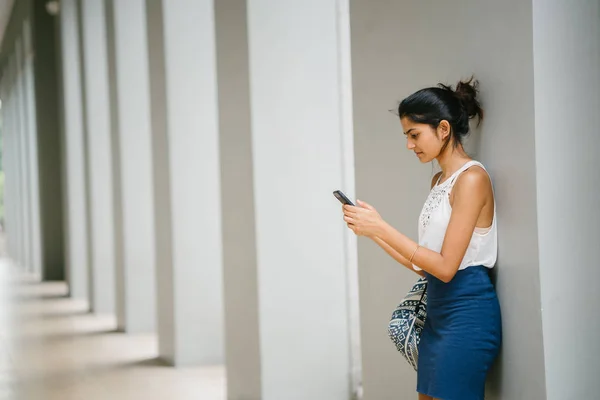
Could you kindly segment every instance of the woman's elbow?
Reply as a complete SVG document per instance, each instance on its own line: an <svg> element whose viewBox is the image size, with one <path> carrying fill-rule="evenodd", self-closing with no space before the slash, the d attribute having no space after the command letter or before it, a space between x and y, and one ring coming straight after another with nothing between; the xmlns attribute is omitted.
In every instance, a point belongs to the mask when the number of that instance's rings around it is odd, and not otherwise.
<svg viewBox="0 0 600 400"><path fill-rule="evenodd" d="M451 267L449 268L444 268L444 270L440 276L438 277L442 282L446 283L450 283L453 279L458 271L458 267Z"/></svg>

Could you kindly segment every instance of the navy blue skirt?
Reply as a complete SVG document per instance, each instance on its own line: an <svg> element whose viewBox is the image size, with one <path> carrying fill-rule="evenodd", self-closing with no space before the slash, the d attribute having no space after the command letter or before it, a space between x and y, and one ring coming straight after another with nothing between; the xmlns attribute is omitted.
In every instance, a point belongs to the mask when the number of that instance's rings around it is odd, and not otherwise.
<svg viewBox="0 0 600 400"><path fill-rule="evenodd" d="M445 283L427 273L427 316L419 347L417 392L442 400L484 400L486 375L498 354L502 336L500 305L488 273L488 269L482 266L474 266L458 271L450 283Z"/></svg>

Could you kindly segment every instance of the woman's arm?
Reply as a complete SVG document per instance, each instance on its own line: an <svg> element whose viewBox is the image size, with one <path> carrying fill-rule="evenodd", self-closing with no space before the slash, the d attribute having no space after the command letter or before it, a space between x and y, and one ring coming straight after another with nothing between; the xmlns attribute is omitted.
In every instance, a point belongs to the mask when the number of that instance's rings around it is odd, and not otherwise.
<svg viewBox="0 0 600 400"><path fill-rule="evenodd" d="M417 248L417 243L402 234L384 221L376 235L394 250L407 259L412 257L412 263L444 282L450 282L457 272L469 244L479 216L485 204L489 188L491 184L485 172L477 168L464 171L453 188L454 194L451 218L445 236L441 252L437 252L426 248L420 248L414 253Z"/></svg>
<svg viewBox="0 0 600 400"><path fill-rule="evenodd" d="M425 273L422 271L415 270L412 265L407 258L403 256L395 250L388 244L379 237L373 237L372 240L380 246L384 251L398 262L413 272L421 276L425 276ZM431 183L431 189L436 184L442 173L441 171L433 176Z"/></svg>
<svg viewBox="0 0 600 400"><path fill-rule="evenodd" d="M372 240L380 246L384 251L398 262L403 265L407 268L421 276L425 276L423 272L414 270L412 265L407 258L406 258L399 253L379 237L373 237Z"/></svg>

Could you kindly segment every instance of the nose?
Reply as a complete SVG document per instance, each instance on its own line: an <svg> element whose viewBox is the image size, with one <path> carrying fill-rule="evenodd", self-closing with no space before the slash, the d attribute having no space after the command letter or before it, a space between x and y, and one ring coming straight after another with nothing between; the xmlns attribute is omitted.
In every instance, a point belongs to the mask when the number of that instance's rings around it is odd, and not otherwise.
<svg viewBox="0 0 600 400"><path fill-rule="evenodd" d="M407 141L406 146L408 150L413 150L415 148L415 144L409 139L411 138L407 138Z"/></svg>

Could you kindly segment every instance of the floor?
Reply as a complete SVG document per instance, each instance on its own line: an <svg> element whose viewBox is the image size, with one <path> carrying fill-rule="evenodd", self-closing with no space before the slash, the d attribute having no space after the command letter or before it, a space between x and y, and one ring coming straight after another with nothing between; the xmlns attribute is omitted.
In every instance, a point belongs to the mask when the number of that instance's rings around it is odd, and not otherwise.
<svg viewBox="0 0 600 400"><path fill-rule="evenodd" d="M223 368L174 368L163 365L157 358L157 343L155 335L128 335L116 332L114 317L93 315L87 312L86 304L66 297L67 289L65 283L39 283L32 277L19 272L5 259L0 258L0 400L138 400L170 399L185 400L225 400L225 376Z"/></svg>

